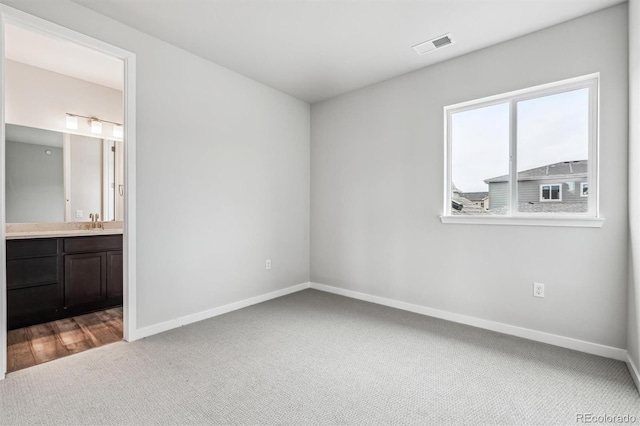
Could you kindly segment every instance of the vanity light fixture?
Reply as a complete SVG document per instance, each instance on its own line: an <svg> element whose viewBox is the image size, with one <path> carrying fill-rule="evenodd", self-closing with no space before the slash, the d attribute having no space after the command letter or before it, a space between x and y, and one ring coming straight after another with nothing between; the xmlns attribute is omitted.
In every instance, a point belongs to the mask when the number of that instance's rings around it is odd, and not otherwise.
<svg viewBox="0 0 640 426"><path fill-rule="evenodd" d="M108 123L112 125L113 131L113 137L119 138L123 137L123 124L101 119L96 117L92 117L69 113L66 113L66 127L70 129L77 130L78 128L78 117L87 119L89 123L92 133L97 134L102 134L103 128L103 123Z"/></svg>

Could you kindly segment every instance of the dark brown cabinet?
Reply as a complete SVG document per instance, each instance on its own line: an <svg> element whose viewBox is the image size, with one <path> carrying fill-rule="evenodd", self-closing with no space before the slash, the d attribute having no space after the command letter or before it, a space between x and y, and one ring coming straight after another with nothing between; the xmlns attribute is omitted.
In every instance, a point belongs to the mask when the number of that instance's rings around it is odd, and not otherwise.
<svg viewBox="0 0 640 426"><path fill-rule="evenodd" d="M7 282L7 302L8 310L7 314L8 328L13 329L29 325L53 320L59 318L64 309L62 267L61 263L62 239L48 239L11 240L7 242L7 268L6 272Z"/></svg>
<svg viewBox="0 0 640 426"><path fill-rule="evenodd" d="M17 240L7 240L7 288L8 328L13 329L81 314L122 304L123 280L122 236L117 235Z"/></svg>
<svg viewBox="0 0 640 426"><path fill-rule="evenodd" d="M106 285L107 299L111 299L122 300L123 294L123 252L121 251L111 251L107 252L107 272Z"/></svg>
<svg viewBox="0 0 640 426"><path fill-rule="evenodd" d="M92 303L99 302L105 298L106 290L106 263L107 257L105 252L97 253L64 255L65 276L64 283L64 293L65 307L69 308Z"/></svg>

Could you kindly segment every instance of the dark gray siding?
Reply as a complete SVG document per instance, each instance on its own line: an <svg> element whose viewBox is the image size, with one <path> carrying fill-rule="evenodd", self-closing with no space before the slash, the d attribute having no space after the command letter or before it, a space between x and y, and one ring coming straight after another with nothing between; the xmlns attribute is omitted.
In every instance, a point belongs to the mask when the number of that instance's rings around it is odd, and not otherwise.
<svg viewBox="0 0 640 426"><path fill-rule="evenodd" d="M580 197L580 182L586 182L587 178L574 178L570 180L565 179L559 180L549 180L521 181L518 185L518 194L519 202L540 202L540 185L553 184L562 184L562 195L561 193L562 202L586 202L588 197Z"/></svg>
<svg viewBox="0 0 640 426"><path fill-rule="evenodd" d="M540 185L547 184L562 184L562 203L586 203L588 198L580 196L580 182L587 182L587 178L572 178L570 179L542 180L520 181L518 185L518 199L519 203L540 204ZM489 206L490 210L499 209L508 205L509 188L507 182L496 182L489 184ZM544 204L557 204L561 202L544 202Z"/></svg>

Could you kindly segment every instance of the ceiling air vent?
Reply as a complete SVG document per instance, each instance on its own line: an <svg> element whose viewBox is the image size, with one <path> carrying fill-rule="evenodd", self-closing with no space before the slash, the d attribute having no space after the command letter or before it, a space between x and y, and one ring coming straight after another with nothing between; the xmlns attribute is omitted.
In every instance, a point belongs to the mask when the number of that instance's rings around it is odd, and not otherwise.
<svg viewBox="0 0 640 426"><path fill-rule="evenodd" d="M414 51L420 56L421 56L454 43L454 41L450 33L449 33L427 41L414 46L413 47Z"/></svg>

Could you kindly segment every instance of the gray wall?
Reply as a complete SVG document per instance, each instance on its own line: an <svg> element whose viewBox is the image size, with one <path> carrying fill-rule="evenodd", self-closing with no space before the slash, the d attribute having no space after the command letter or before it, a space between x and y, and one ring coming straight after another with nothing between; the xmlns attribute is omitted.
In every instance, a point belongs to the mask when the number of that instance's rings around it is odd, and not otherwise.
<svg viewBox="0 0 640 426"><path fill-rule="evenodd" d="M630 121L629 132L629 204L630 240L628 304L628 322L627 345L628 353L636 368L640 368L640 312L640 259L640 3L632 0L629 4L629 40L630 84L629 91L630 95L629 112Z"/></svg>
<svg viewBox="0 0 640 426"><path fill-rule="evenodd" d="M145 327L309 281L309 105L171 45L137 31L67 0L52 1L46 0L1 0L6 4L133 52L137 55L137 295L138 327ZM265 270L265 259L272 259L273 270Z"/></svg>
<svg viewBox="0 0 640 426"><path fill-rule="evenodd" d="M64 222L63 149L54 147L16 142L6 141L6 219L8 223L60 222ZM45 150L51 151L51 155L46 155Z"/></svg>
<svg viewBox="0 0 640 426"><path fill-rule="evenodd" d="M626 345L627 295L627 12L624 4L368 87L312 106L311 191L311 281L448 311L625 349ZM607 221L601 229L442 224L439 219L443 203L443 106L595 72L601 72L600 125L601 214ZM546 298L532 298L532 282L546 283Z"/></svg>

